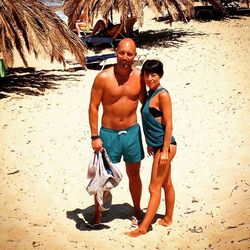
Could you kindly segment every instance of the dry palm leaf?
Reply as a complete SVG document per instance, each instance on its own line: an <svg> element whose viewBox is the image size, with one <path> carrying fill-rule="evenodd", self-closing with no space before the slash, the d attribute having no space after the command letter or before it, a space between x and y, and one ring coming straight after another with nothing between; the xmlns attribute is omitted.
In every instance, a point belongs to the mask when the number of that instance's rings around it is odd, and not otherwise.
<svg viewBox="0 0 250 250"><path fill-rule="evenodd" d="M87 49L75 33L69 30L66 24L52 11L42 3L40 1L30 0L0 0L0 46L4 62L7 66L12 67L14 62L14 50L16 49L21 57L25 66L28 65L24 51L25 47L29 53L34 53L36 57L41 54L45 54L49 56L52 62L56 60L65 65L65 59L64 54L65 50L69 50L76 58L81 65L85 67L85 56Z"/></svg>
<svg viewBox="0 0 250 250"><path fill-rule="evenodd" d="M148 5L151 9L157 13L163 14L167 11L170 16L171 21L192 19L194 12L193 4L192 0L113 0L109 1L103 0L65 0L64 7L64 11L68 18L68 24L71 29L73 29L76 21L80 15L81 11L83 11L89 20L93 20L97 15L101 13L103 18L107 19L112 12L114 10L120 13L122 23L126 22L128 17L136 17L141 26L143 23L143 10L145 5Z"/></svg>

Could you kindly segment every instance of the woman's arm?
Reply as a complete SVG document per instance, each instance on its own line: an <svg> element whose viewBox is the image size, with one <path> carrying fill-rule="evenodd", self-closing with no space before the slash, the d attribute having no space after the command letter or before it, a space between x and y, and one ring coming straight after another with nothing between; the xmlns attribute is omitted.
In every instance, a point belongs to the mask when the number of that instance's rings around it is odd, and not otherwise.
<svg viewBox="0 0 250 250"><path fill-rule="evenodd" d="M160 164L166 164L168 159L169 149L171 141L172 133L172 108L171 99L169 93L164 91L165 92L160 93L159 95L159 99L160 109L161 109L163 113L163 117L165 125L165 131L163 149L162 147L162 152L160 160Z"/></svg>

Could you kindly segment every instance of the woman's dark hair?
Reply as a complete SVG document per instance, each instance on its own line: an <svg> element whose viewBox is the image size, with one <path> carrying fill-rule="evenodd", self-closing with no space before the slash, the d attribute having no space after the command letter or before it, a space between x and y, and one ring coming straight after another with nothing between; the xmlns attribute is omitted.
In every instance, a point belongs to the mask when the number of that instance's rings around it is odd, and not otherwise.
<svg viewBox="0 0 250 250"><path fill-rule="evenodd" d="M155 59L151 60L146 60L143 65L141 71L142 76L145 73L156 73L161 77L162 77L164 73L163 66L162 62L158 60L154 60Z"/></svg>

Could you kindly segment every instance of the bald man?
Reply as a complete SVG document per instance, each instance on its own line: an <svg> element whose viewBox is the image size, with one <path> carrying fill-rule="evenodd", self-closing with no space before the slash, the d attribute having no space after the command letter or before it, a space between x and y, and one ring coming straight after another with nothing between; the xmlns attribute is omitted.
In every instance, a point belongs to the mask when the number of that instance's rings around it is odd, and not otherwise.
<svg viewBox="0 0 250 250"><path fill-rule="evenodd" d="M141 218L141 211L140 204L142 185L139 173L140 169L140 162L144 157L144 153L142 145L140 125L138 125L136 112L139 99L143 104L146 94L146 89L144 84L141 80L140 74L140 70L132 66L136 55L136 45L132 39L126 38L119 42L116 50L117 62L115 65L102 71L96 76L91 92L91 97L89 107L89 121L91 133L92 147L94 151L100 151L105 148L112 162L115 163L121 162L121 156L125 162L126 170L129 180L129 187L134 207L134 215L139 221ZM93 223L97 224L101 224L101 212L95 196L95 202L96 210ZM103 107L103 111L100 131L98 127L98 112L100 103Z"/></svg>

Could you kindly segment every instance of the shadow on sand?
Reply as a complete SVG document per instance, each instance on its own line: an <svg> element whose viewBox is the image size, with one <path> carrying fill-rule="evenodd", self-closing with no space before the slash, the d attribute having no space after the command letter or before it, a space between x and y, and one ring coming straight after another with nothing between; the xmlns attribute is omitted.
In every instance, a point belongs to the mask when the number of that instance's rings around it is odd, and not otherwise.
<svg viewBox="0 0 250 250"><path fill-rule="evenodd" d="M102 220L103 224L101 224L101 226L93 228L89 226L93 218L94 212L94 206L90 206L84 209L80 209L78 208L72 211L67 211L66 214L67 218L75 221L76 225L75 225L77 229L81 231L100 230L104 229L108 229L111 228L103 223L105 223L109 222L115 219L121 219L125 220L126 219L130 219L133 213L133 207L127 203L123 203L125 204L115 204L111 206L110 210L106 211L103 212L103 216Z"/></svg>
<svg viewBox="0 0 250 250"><path fill-rule="evenodd" d="M137 45L139 48L150 49L154 47L161 47L165 48L170 47L180 47L182 43L186 43L186 40L184 40L184 37L186 37L205 36L207 34L199 32L192 32L178 29L178 30L163 29L161 30L151 30L143 31L139 33L138 38Z"/></svg>
<svg viewBox="0 0 250 250"><path fill-rule="evenodd" d="M113 204L110 209L111 210L105 211L103 212L102 223L102 224L94 226L90 226L92 219L93 221L94 210L94 206L90 206L84 209L82 209L78 208L72 211L68 211L66 212L66 216L67 218L75 221L75 226L78 230L83 231L99 230L108 229L111 227L105 224L106 223L110 222L116 219L128 220L128 224L129 226L131 222L131 218L133 214L133 207L127 203L122 203L124 204ZM163 215L157 214L156 215L152 223L156 222L158 218L163 218ZM149 231L153 230L150 226ZM143 209L144 212L147 209Z"/></svg>
<svg viewBox="0 0 250 250"><path fill-rule="evenodd" d="M58 86L57 81L66 80L75 80L75 75L66 74L67 70L44 70L36 71L35 68L27 67L29 68L9 68L7 77L0 78L0 99L9 97L11 93L22 95L33 95L37 96L39 95L43 95L47 89L57 89ZM64 74L59 75L58 72L63 72Z"/></svg>

